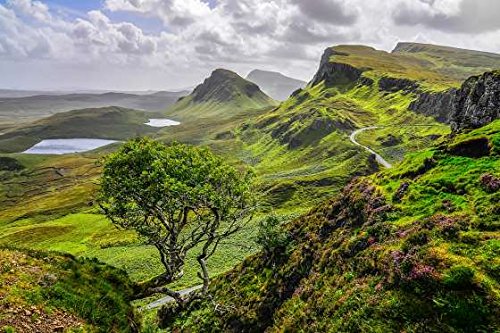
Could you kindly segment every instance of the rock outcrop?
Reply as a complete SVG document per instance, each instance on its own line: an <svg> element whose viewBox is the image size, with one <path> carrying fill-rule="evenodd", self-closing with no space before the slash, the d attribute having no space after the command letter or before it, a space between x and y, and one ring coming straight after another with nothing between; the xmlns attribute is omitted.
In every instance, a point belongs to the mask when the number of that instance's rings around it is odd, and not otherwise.
<svg viewBox="0 0 500 333"><path fill-rule="evenodd" d="M326 86L340 85L345 84L353 83L357 81L361 78L362 72L361 70L350 65L343 63L331 61L331 57L337 55L345 56L346 54L336 51L332 48L327 48L324 53L321 60L319 69L310 84L314 86L324 81Z"/></svg>
<svg viewBox="0 0 500 333"><path fill-rule="evenodd" d="M460 89L451 89L447 91L436 93L422 93L410 104L409 109L417 113L433 117L440 122L450 123L453 131L455 132L467 129L472 129L481 127L490 123L496 119L500 118L500 71L494 71L492 72L487 72L480 76L473 76L464 82Z"/></svg>
<svg viewBox="0 0 500 333"><path fill-rule="evenodd" d="M379 81L379 89L383 91L392 92L396 92L401 91L409 93L410 92L414 92L419 89L419 85L417 82L407 79L388 77L382 77Z"/></svg>
<svg viewBox="0 0 500 333"><path fill-rule="evenodd" d="M449 123L450 114L453 107L454 98L457 91L456 89L452 89L447 91L436 93L429 93L425 92L420 94L417 99L412 102L409 107L410 110L423 115L434 117L437 121L445 123Z"/></svg>
<svg viewBox="0 0 500 333"><path fill-rule="evenodd" d="M478 128L488 124L496 119L500 118L500 71L486 72L480 76L474 76L465 81L461 88L455 95L450 121L452 129L455 132L467 129Z"/></svg>

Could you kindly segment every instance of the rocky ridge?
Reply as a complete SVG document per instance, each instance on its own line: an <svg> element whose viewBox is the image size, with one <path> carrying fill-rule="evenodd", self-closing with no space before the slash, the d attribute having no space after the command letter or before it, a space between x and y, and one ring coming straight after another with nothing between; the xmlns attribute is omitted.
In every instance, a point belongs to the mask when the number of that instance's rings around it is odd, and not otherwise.
<svg viewBox="0 0 500 333"><path fill-rule="evenodd" d="M453 107L450 119L452 130L456 132L461 130L468 129L478 128L490 123L496 119L500 118L500 71L486 72L480 76L474 76L468 79L456 93L454 97Z"/></svg>

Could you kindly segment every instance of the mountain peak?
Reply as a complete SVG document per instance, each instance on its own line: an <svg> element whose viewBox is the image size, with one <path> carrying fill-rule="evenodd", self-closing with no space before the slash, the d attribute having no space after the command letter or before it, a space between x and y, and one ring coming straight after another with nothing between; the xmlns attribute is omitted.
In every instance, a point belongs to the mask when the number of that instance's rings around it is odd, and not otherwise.
<svg viewBox="0 0 500 333"><path fill-rule="evenodd" d="M192 93L193 101L197 103L213 101L222 102L228 102L240 97L247 97L252 98L257 95L264 95L264 94L257 85L244 79L234 72L224 69L215 69L212 73L204 82L196 87Z"/></svg>

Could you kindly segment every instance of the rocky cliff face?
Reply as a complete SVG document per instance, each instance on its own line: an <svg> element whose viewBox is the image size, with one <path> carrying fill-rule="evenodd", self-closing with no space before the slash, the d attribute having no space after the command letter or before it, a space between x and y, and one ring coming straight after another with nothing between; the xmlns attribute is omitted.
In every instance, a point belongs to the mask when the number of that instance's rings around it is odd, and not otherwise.
<svg viewBox="0 0 500 333"><path fill-rule="evenodd" d="M323 81L328 86L338 85L352 83L358 81L361 77L362 71L350 65L342 63L334 62L330 61L331 57L335 55L347 55L340 52L336 51L332 48L327 48L322 57L319 69L310 84L313 86L318 84Z"/></svg>
<svg viewBox="0 0 500 333"><path fill-rule="evenodd" d="M474 76L465 81L460 89L451 89L447 91L438 93L422 93L410 104L409 109L415 112L436 118L438 121L451 124L452 130L456 132L461 130L481 127L499 118L500 118L500 71L486 72L480 76Z"/></svg>
<svg viewBox="0 0 500 333"><path fill-rule="evenodd" d="M500 118L500 71L486 72L480 76L475 76L468 79L462 86L460 90L456 92L453 105L450 122L453 131L459 131L465 129L471 129L481 127L499 118Z"/></svg>
<svg viewBox="0 0 500 333"><path fill-rule="evenodd" d="M408 93L416 91L419 87L418 83L408 79L395 78L389 77L384 77L379 80L379 89L383 91L392 92L403 91Z"/></svg>
<svg viewBox="0 0 500 333"><path fill-rule="evenodd" d="M417 99L412 102L409 107L410 110L424 115L434 117L437 121L445 123L449 123L450 114L453 107L454 98L457 91L456 89L452 89L444 92L436 93L423 93L419 95Z"/></svg>

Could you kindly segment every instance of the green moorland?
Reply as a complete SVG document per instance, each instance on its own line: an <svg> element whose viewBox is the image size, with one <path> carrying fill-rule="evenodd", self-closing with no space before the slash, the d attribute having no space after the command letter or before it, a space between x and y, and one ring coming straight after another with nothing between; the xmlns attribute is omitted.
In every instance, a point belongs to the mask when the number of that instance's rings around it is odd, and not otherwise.
<svg viewBox="0 0 500 333"><path fill-rule="evenodd" d="M289 234L287 245L278 246L250 257L232 271L218 278L212 287L214 300L196 305L192 312L176 319L170 328L174 330L203 331L275 332L292 331L300 326L302 331L315 332L339 331L346 332L496 332L500 326L500 119L483 128L458 135L435 147L411 154L397 167L352 181L337 197L315 208L309 213L283 226L283 233Z"/></svg>
<svg viewBox="0 0 500 333"><path fill-rule="evenodd" d="M393 163L399 163L406 154L437 144L449 133L449 127L434 120L408 111L408 106L416 97L415 91L382 91L378 86L383 76L407 77L420 83L425 90L440 91L461 84L458 79L437 74L431 61L419 60L420 54L397 55L366 48L345 46L329 60L336 62L351 62L363 70L363 76L374 80L370 85L353 82L332 85L324 82L308 86L277 107L272 107L273 101L249 102L239 98L245 89L231 89L229 95L225 89L209 100L187 96L163 114L183 123L179 126L158 130L153 137L166 143L175 140L208 146L235 164L250 165L257 173L259 191L263 194L263 213L274 211L285 218L301 213L339 193L352 177L372 174L380 169L367 152L349 141L349 134L359 127L378 126L382 127L361 133L357 140L372 147ZM112 145L97 152L64 156L27 156L20 154L4 155L19 161L26 168L12 171L0 171L0 245L11 245L32 249L61 251L84 257L94 257L114 266L125 269L133 280L140 281L157 274L160 267L155 250L145 245L134 235L114 228L93 206L93 195L100 170L96 163L99 156L113 149ZM256 224L252 224L249 228L225 244L209 264L213 275L225 272L257 249L253 237L256 232ZM175 285L179 288L197 283L195 269L188 269L183 279ZM241 101L236 103L218 100L217 96ZM132 136L138 133L128 130L124 134Z"/></svg>
<svg viewBox="0 0 500 333"><path fill-rule="evenodd" d="M436 45L413 43L399 43L393 51L392 54L402 54L414 56L427 61L432 64L435 70L445 76L451 77L457 80L463 81L469 77L482 72L486 72L496 68L500 68L500 55L492 53L476 51Z"/></svg>

